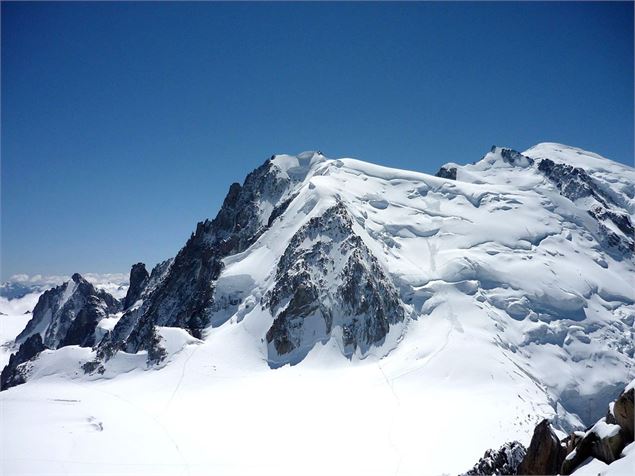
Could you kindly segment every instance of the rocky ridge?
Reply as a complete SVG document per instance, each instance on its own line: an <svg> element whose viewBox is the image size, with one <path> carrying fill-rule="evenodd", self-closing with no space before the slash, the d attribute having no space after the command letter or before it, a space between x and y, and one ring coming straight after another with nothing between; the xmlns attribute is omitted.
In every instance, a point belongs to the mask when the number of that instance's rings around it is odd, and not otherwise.
<svg viewBox="0 0 635 476"><path fill-rule="evenodd" d="M343 203L338 203L319 216L313 218L293 236L278 264L274 287L265 297L265 303L275 318L266 335L269 346L269 359L276 365L299 362L317 342L327 342L334 328L339 327L342 333L341 344L344 355L350 356L358 349L363 356L370 347L381 343L389 331L390 325L404 320L405 313L397 290L370 250L364 245L363 241L353 230L353 220Z"/></svg>
<svg viewBox="0 0 635 476"><path fill-rule="evenodd" d="M21 344L34 334L39 334L45 347L49 349L55 349L69 345L77 345L89 347L95 344L95 328L100 320L120 310L122 304L106 292L96 288L77 273L72 276L71 280L43 293L33 311L33 316L24 329L16 338L16 343Z"/></svg>
<svg viewBox="0 0 635 476"><path fill-rule="evenodd" d="M153 356L163 355L158 347L159 340L156 333L156 326L181 327L196 337L201 337L203 331L210 323L211 315L214 310L214 284L223 269L223 257L244 251L267 229L288 203L284 198L302 177L282 173L272 157L248 175L242 186L237 183L232 184L215 219L198 223L196 230L163 272L157 271L154 285L138 309L126 313L112 332L104 338L98 347L98 359L107 360L120 349L133 353L143 350L149 351L149 361L158 361Z"/></svg>

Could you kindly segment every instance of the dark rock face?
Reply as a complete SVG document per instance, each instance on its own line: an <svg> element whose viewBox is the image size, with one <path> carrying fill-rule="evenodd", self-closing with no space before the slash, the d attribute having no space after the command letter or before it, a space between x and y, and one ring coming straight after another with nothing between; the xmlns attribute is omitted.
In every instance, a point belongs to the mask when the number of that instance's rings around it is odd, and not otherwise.
<svg viewBox="0 0 635 476"><path fill-rule="evenodd" d="M634 412L635 404L634 399L635 389L631 388L629 391L622 393L613 406L613 414L615 419L615 423L619 425L624 432L626 441L630 442L634 440L634 418L635 420Z"/></svg>
<svg viewBox="0 0 635 476"><path fill-rule="evenodd" d="M40 298L26 327L16 338L16 343L21 344L17 353L11 357L10 361L3 371L3 385L13 386L25 382L26 374L21 366L44 349L56 349L70 345L89 347L95 345L95 332L98 322L112 313L119 312L120 302L103 290L98 290L80 275L76 273L69 282L45 292Z"/></svg>
<svg viewBox="0 0 635 476"><path fill-rule="evenodd" d="M296 194L283 201L283 202L276 206L269 217L267 224L267 227L271 227L276 218L282 215L286 210L290 204L295 198L298 195Z"/></svg>
<svg viewBox="0 0 635 476"><path fill-rule="evenodd" d="M293 183L293 179L282 173L275 163L269 160L248 175L242 186L237 183L232 184L220 210L215 219L198 223L196 230L171 263L156 285L146 285L146 294L142 307L125 314L112 332L105 336L98 348L98 357L107 359L120 349L130 352L137 352L141 350L157 351L157 336L154 326L182 327L196 337L200 337L203 331L210 323L210 317L215 308L214 298L215 284L223 268L222 259L228 255L244 251L255 242L277 216L284 211L292 199L282 200ZM148 281L152 282L152 274Z"/></svg>
<svg viewBox="0 0 635 476"><path fill-rule="evenodd" d="M148 299L152 294L161 284L167 275L171 267L173 260L169 259L156 265L153 269L142 290L137 300L142 300L142 305L136 308L127 310L123 315L113 330L104 336L97 346L97 355L99 360L107 360L119 350L126 348L126 341L137 324L140 326L139 321L148 307ZM100 368L97 363L94 368Z"/></svg>
<svg viewBox="0 0 635 476"><path fill-rule="evenodd" d="M526 449L520 442L514 441L504 444L500 449L496 450L489 449L485 452L483 457L479 460L475 466L463 475L516 475L520 464L526 454Z"/></svg>
<svg viewBox="0 0 635 476"><path fill-rule="evenodd" d="M455 167L450 167L442 166L439 170L435 175L436 176L442 178L453 180L457 180L457 168Z"/></svg>
<svg viewBox="0 0 635 476"><path fill-rule="evenodd" d="M582 168L576 167L566 164L556 163L549 159L542 159L539 163L538 168L560 191L562 195L573 201L588 196L594 197L597 201L606 206L610 198L602 193L597 186L595 186L592 179Z"/></svg>
<svg viewBox="0 0 635 476"><path fill-rule="evenodd" d="M519 152L513 149L509 148L501 148L500 151L501 156L504 160L512 165L520 165L527 164L531 165L534 161L530 158L525 156ZM496 149L496 146L493 146L491 150L493 153Z"/></svg>
<svg viewBox="0 0 635 476"><path fill-rule="evenodd" d="M629 391L623 391L609 409L607 416L601 419L592 427L585 432L574 433L564 440L568 454L561 467L561 474L570 474L589 458L595 458L609 464L619 458L624 447L633 441L634 397L635 390L631 388Z"/></svg>
<svg viewBox="0 0 635 476"><path fill-rule="evenodd" d="M209 322L209 312L213 302L214 282L218 277L222 269L222 259L230 254L245 251L265 230L269 216L262 216L260 209L261 202L268 201L276 204L289 185L289 179L279 175L270 161L266 163L248 175L242 187L236 183L232 185L216 218L198 224L196 231L176 257L168 275L150 299L150 304L145 314L157 325L180 327L187 329L195 335L199 335Z"/></svg>
<svg viewBox="0 0 635 476"><path fill-rule="evenodd" d="M635 251L635 242L634 235L635 231L631 222L629 215L622 213L618 213L600 206L595 206L588 211L591 216L597 220L601 231L606 238L607 243L611 246L627 252ZM605 224L608 220L614 223L623 234L619 234L613 231Z"/></svg>
<svg viewBox="0 0 635 476"><path fill-rule="evenodd" d="M95 343L95 330L99 321L106 316L101 310L99 299L93 296L88 296L86 306L80 309L73 321L71 323L66 334L59 347L71 345L78 345L84 347L92 347Z"/></svg>
<svg viewBox="0 0 635 476"><path fill-rule="evenodd" d="M618 459L621 452L625 445L622 435L620 432L610 436L600 436L596 431L588 431L584 436L580 437L572 452L568 454L561 467L561 474L570 474L581 464L589 458L596 458L608 464Z"/></svg>
<svg viewBox="0 0 635 476"><path fill-rule="evenodd" d="M94 342L94 333L97 322L111 313L119 312L120 303L113 297L105 291L97 289L80 275L76 273L69 282L45 292L40 298L33 312L33 316L25 328L16 338L16 343L22 343L36 333L41 335L44 346L50 349L55 349L67 345L75 345L92 346Z"/></svg>
<svg viewBox="0 0 635 476"><path fill-rule="evenodd" d="M565 457L565 449L562 447L558 437L554 432L548 420L544 420L536 426L526 455L518 468L518 474L535 475L554 475L559 473L563 461Z"/></svg>
<svg viewBox="0 0 635 476"><path fill-rule="evenodd" d="M40 333L36 333L27 338L20 346L18 352L10 356L9 362L2 371L0 378L0 392L11 387L25 383L26 379L25 370L22 365L36 356L45 349Z"/></svg>
<svg viewBox="0 0 635 476"><path fill-rule="evenodd" d="M619 211L617 205L612 198L601 189L587 173L584 169L566 164L556 163L549 159L541 159L538 168L557 188L563 196L573 201L583 198L590 197L596 202L587 212L598 222L601 233L605 236L606 243L610 246L629 253L635 250L634 228L629 215ZM618 228L621 234L611 230L612 226L607 226L606 222L610 222Z"/></svg>
<svg viewBox="0 0 635 476"><path fill-rule="evenodd" d="M129 308L139 300L150 276L147 271L144 263L138 263L133 265L130 272L129 287L123 302L123 309L125 310Z"/></svg>
<svg viewBox="0 0 635 476"><path fill-rule="evenodd" d="M405 314L396 289L368 248L353 230L353 220L343 204L339 203L326 211L323 215L313 218L294 235L278 264L275 285L263 301L275 317L273 324L266 334L271 366L278 366L287 363L298 363L317 342L329 340L333 327L339 326L342 330L342 340L344 355L351 356L358 348L363 354L373 345L381 343L387 334L391 324L403 321Z"/></svg>

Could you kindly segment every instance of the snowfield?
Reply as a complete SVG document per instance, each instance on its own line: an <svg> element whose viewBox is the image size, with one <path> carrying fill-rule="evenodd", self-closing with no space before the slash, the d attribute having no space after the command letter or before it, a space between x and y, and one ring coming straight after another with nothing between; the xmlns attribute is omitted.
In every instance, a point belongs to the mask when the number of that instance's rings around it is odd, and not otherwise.
<svg viewBox="0 0 635 476"><path fill-rule="evenodd" d="M237 325L222 327L203 343L191 343L160 370L144 370L146 359L129 356L117 362L117 378L100 378L87 382L80 369L66 375L51 375L43 368L30 382L2 393L2 463L5 474L338 474L409 474L458 472L470 466L486 447L498 444L532 428L537 421L526 418L537 411L553 413L544 394L529 385L527 377L509 375L503 362L490 367L490 378L481 382L472 371L474 359L464 359L470 349L443 348L444 341L403 351L421 362L411 368L390 368L390 360L411 357L403 354L383 360L373 357L350 363L334 346L317 347L301 365L271 370L256 349L255 338ZM70 368L90 350L68 347L42 356L50 369ZM445 350L455 355L451 363L437 355ZM458 453L449 442L460 439L464 448Z"/></svg>
<svg viewBox="0 0 635 476"><path fill-rule="evenodd" d="M318 153L274 157L273 164L294 185L279 199L290 203L247 250L226 257L214 291L215 302L228 304L216 310L201 340L178 327L158 327L168 357L158 366L147 366L145 350L135 354L120 352L105 363L103 373L86 374L80 366L95 359L95 350L72 345L42 352L29 366L28 382L0 393L3 475L56 474L382 475L458 474L469 469L485 450L515 439L527 445L537 422L550 417L562 433L591 424L606 412L606 406L633 378L635 299L635 266L627 235L617 224L619 216L635 221L635 170L589 152L545 142L516 156L497 147L473 165L445 165L456 170L456 180L378 166L352 159L330 160ZM279 355L265 338L276 317L265 303L279 282L278 264L295 235L338 203L343 205L353 221L352 229L374 256L400 297L406 318L391 325L385 339L365 352L357 348L350 359L343 355L343 324L326 333L318 315L296 336L304 346ZM2 364L7 363L13 340L30 318L12 301L2 302L1 333ZM578 178L563 186L537 167L540 159L582 168L594 181ZM98 325L99 338L115 326L122 314L104 318ZM321 286L326 289L336 281L341 264L336 260ZM332 239L307 233L302 249ZM267 220L277 204L262 200L259 211ZM591 195L580 192L590 182L594 188Z"/></svg>

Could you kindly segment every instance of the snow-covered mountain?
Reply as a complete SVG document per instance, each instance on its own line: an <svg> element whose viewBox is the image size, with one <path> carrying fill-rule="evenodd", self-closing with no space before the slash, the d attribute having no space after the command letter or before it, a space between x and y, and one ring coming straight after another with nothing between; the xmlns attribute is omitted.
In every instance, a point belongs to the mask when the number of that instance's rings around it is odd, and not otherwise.
<svg viewBox="0 0 635 476"><path fill-rule="evenodd" d="M103 305L105 316L71 342L42 340L42 351L33 356L33 341L23 350L17 367L26 383L0 395L13 414L7 425L22 425L23 397L39 401L44 415L38 423L64 439L59 422L81 414L102 424L103 434L92 443L71 437L77 451L100 461L102 453L123 462L110 473L144 462L156 472L167 463L202 473L244 474L255 468L231 444L257 449L255 456L260 473L297 474L298 464L306 474L325 474L335 467L350 474L461 472L472 465L485 448L531 434L537 421L550 417L558 431L569 431L594 421L633 377L634 277L635 170L592 153L547 142L521 153L496 146L473 165L446 164L435 176L387 168L351 159L330 160L318 152L274 156L247 176L243 185L233 183L217 217L200 223L179 254L148 272L141 263L133 267L122 313ZM131 424L146 425L168 428L169 438L159 432L133 451L116 444ZM55 313L63 294L33 314L33 319L70 327L80 313ZM56 414L42 392L55 393L79 403ZM283 460L272 459L278 443L299 432L304 440L289 442ZM54 455L44 448L41 459L78 460L63 448ZM202 436L191 427L203 424L226 436ZM21 469L20 446L8 441L16 456L7 463ZM121 406L121 401L145 409L142 417ZM102 409L116 395L120 411ZM331 455L317 461L311 456L316 448ZM14 345L24 344L24 331Z"/></svg>

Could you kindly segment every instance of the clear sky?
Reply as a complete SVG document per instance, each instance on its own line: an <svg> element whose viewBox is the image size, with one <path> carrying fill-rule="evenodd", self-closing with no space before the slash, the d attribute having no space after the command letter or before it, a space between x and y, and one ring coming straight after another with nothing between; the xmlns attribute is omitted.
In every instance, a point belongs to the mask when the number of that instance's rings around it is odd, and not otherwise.
<svg viewBox="0 0 635 476"><path fill-rule="evenodd" d="M2 3L2 164L2 278L18 273L125 272L138 260L151 265L176 253L201 219L215 216L230 183L242 178L272 154L318 149L330 157L347 156L381 164L432 173L448 160L463 163L478 160L493 143L523 150L537 142L554 141L581 147L633 165L633 3L486 3L362 4L304 3L250 4L188 3Z"/></svg>

